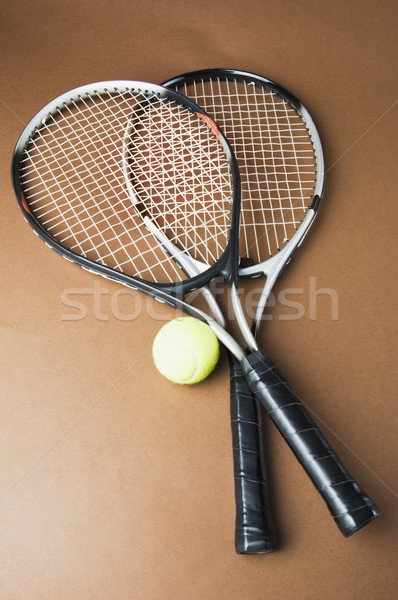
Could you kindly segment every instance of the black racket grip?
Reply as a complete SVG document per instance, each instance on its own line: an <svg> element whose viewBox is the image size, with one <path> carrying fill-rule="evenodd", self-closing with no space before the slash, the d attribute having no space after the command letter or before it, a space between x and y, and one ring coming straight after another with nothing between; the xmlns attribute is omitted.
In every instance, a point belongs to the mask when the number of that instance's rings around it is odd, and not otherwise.
<svg viewBox="0 0 398 600"><path fill-rule="evenodd" d="M260 403L251 391L239 364L232 364L230 374L231 410L231 423L233 446L235 493L236 510L235 543L236 552L240 554L256 554L272 552L276 549L275 533L271 518L262 434L262 408Z"/></svg>
<svg viewBox="0 0 398 600"><path fill-rule="evenodd" d="M272 361L260 350L246 357L241 364L251 389L257 396L278 429L305 470L322 497L341 532L347 537L353 534L379 514L379 510L346 469L309 414L300 399L298 398Z"/></svg>

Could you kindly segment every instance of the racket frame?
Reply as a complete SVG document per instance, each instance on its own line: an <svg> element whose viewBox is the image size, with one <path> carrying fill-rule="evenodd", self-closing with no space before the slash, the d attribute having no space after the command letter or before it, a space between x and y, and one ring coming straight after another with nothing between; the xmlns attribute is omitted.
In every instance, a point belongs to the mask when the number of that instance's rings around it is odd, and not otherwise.
<svg viewBox="0 0 398 600"><path fill-rule="evenodd" d="M240 179L235 157L228 141L203 109L181 94L158 85L139 81L121 80L117 81L106 81L80 86L57 97L41 109L30 121L22 132L14 149L11 166L11 173L14 190L19 206L25 218L34 231L47 245L70 261L78 264L87 270L97 272L108 279L115 280L134 289L138 289L158 300L189 313L195 309L182 300L187 293L204 286L212 279L221 276L230 284L237 279L237 264L240 209ZM197 116L203 115L216 127L217 135L230 166L233 194L230 235L225 249L220 258L211 265L203 265L203 269L198 271L194 277L173 283L157 283L126 274L91 260L68 249L51 237L35 217L25 200L20 180L20 165L22 156L31 139L40 128L50 118L57 115L60 108L64 107L81 98L89 98L91 94L111 92L120 90L134 92L152 98L167 98L182 105Z"/></svg>
<svg viewBox="0 0 398 600"><path fill-rule="evenodd" d="M252 278L265 275L266 279L262 288L251 325L250 335L248 335L248 324L234 285L230 286L235 317L249 349L254 352L258 348L256 340L269 295L276 281L280 276L305 237L316 216L323 190L324 166L322 147L318 132L311 115L300 101L292 94L273 81L260 75L233 69L207 69L184 73L161 83L171 89L177 89L182 93L187 92L189 97L189 85L201 84L206 82L229 81L247 82L270 90L290 106L297 113L304 123L312 141L317 168L317 175L312 202L301 224L289 241L275 254L262 262L256 262L248 256L242 261L239 270L239 278ZM239 450L235 458L234 468L235 476L239 481L235 489L236 505L236 519L235 546L238 553L262 552L266 549L276 547L268 497L264 495L263 485L267 485L266 467L263 456L259 456L255 465L253 458L259 451L262 444L258 434L262 429L262 419L261 410L256 409L256 400L251 395L244 382L234 385L235 377L241 378L240 370L231 363L231 404L233 443ZM244 486L240 480L246 468L243 464L241 454L246 448L251 452L250 471L256 470L256 475L262 483L243 501L241 496ZM258 514L263 505L264 522L259 527ZM244 433L238 433L240 427L244 428ZM244 477L250 480L253 473ZM242 199L242 210L244 210L244 199ZM200 92L195 99L199 102ZM253 428L252 423L256 424L258 429ZM239 438L244 434L244 442ZM215 93L209 97L216 97ZM237 429L234 420L238 425Z"/></svg>
<svg viewBox="0 0 398 600"><path fill-rule="evenodd" d="M11 173L14 190L19 206L28 224L45 244L69 261L74 263L89 271L142 292L158 301L206 322L213 330L220 340L235 356L240 362L246 355L241 347L216 319L184 300L187 293L203 288L216 277L223 277L235 290L238 273L238 255L240 207L240 176L233 150L223 134L203 109L181 94L158 85L139 81L120 80L118 81L106 81L89 84L75 88L57 97L43 107L29 122L20 135L12 155ZM192 277L193 270L185 271L189 279L171 283L155 283L122 272L80 255L65 247L50 235L35 217L24 198L24 194L20 179L20 164L25 150L36 133L50 118L59 114L59 110L82 98L89 98L93 94L122 91L143 95L146 99L167 98L180 104L197 116L203 115L206 119L201 119L214 133L222 147L230 167L233 193L229 237L226 247L220 258L212 266L196 260L189 256L187 260L195 267L195 273ZM172 257L178 263L178 248L169 242L174 249L171 253L177 255ZM160 244L167 253L164 245Z"/></svg>

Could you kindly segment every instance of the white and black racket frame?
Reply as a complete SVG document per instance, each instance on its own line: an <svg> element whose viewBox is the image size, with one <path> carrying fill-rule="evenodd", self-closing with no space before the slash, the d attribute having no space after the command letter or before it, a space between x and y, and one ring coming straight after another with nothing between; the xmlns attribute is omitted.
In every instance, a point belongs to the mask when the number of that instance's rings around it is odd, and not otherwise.
<svg viewBox="0 0 398 600"><path fill-rule="evenodd" d="M181 104L194 114L201 114L209 118L206 112L183 95L159 85L138 81L121 80L99 82L78 87L57 97L41 109L26 126L20 136L14 149L11 166L11 176L15 194L21 210L26 220L33 230L48 246L68 260L77 264L88 271L93 272L137 290L141 291L157 300L202 320L213 322L210 317L184 300L187 293L203 287L211 280L217 277L222 277L229 283L237 280L237 263L240 208L240 181L239 172L232 149L222 132L218 130L218 142L222 144L225 155L229 163L234 197L231 200L231 224L230 233L226 248L221 257L212 265L201 264L201 268L196 270L196 275L187 280L182 280L175 283L160 283L149 281L124 273L69 250L51 236L36 218L25 200L20 178L20 167L22 158L30 140L41 126L58 113L60 107L71 105L79 98L89 98L93 95L114 90L130 90L149 100L160 98L167 98Z"/></svg>

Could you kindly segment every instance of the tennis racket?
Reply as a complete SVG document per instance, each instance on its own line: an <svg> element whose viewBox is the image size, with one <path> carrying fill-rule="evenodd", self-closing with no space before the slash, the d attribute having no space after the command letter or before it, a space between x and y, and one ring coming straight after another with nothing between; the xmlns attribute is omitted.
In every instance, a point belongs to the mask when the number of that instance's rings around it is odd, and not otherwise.
<svg viewBox="0 0 398 600"><path fill-rule="evenodd" d="M321 143L315 124L302 104L286 90L270 80L252 73L223 69L212 69L185 73L166 81L162 85L176 90L192 99L206 110L222 129L234 149L241 175L240 276L244 277L265 274L266 280L252 325L254 333L258 333L264 308L273 285L314 220L323 188L324 166ZM234 454L234 471L236 514L235 545L238 553L253 552L261 546L271 522L265 460L262 442L262 414L258 399L252 394L239 365L230 360L231 425ZM280 251L287 246L288 250Z"/></svg>
<svg viewBox="0 0 398 600"><path fill-rule="evenodd" d="M349 535L364 525L378 513L377 508L349 474L297 398L271 362L258 348L249 326L244 319L237 288L240 203L240 179L234 154L227 140L207 114L189 99L161 86L139 82L120 81L94 84L75 89L53 100L33 118L18 140L12 162L13 185L21 210L33 230L52 248L66 258L89 270L129 286L206 322L240 363L247 380L318 489L343 533ZM187 294L210 283L216 277L223 277L229 285L236 318L249 350L247 354L230 334L211 316L187 301ZM184 271L179 252L195 265L200 273L190 278ZM126 143L126 130L131 139ZM126 169L130 181L126 185Z"/></svg>

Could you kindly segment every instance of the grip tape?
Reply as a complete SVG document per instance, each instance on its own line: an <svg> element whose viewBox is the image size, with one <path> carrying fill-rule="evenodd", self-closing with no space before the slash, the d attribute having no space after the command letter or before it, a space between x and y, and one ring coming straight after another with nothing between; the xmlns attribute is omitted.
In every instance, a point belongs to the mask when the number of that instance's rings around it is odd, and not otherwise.
<svg viewBox="0 0 398 600"><path fill-rule="evenodd" d="M233 444L234 472L236 511L235 547L238 554L255 554L273 552L276 548L276 540L271 518L267 480L262 437L262 407L251 391L239 364L231 365L230 379L231 403L231 424Z"/></svg>
<svg viewBox="0 0 398 600"><path fill-rule="evenodd" d="M247 380L252 391L257 397L305 470L325 502L340 531L347 537L353 534L379 514L379 509L353 478L323 435L300 400L272 361L260 350L246 357L241 364Z"/></svg>

